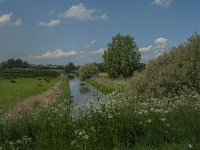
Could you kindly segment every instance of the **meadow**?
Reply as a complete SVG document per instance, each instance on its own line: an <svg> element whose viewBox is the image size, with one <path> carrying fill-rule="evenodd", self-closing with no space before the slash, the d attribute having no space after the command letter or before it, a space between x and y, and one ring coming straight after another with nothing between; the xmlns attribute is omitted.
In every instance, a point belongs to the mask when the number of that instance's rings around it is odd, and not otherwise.
<svg viewBox="0 0 200 150"><path fill-rule="evenodd" d="M41 93L50 89L56 83L57 79L58 78L51 78L47 77L47 79L45 78L26 78L8 79L3 79L5 78L0 79L0 92L1 90L0 99L0 110L4 111L10 108L15 105L19 102L24 100L24 99Z"/></svg>

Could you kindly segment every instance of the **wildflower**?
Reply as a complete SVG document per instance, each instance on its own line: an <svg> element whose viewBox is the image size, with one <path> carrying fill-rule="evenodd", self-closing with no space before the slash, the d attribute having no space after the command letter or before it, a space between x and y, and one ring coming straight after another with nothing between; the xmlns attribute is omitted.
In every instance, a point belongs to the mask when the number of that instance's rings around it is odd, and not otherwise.
<svg viewBox="0 0 200 150"><path fill-rule="evenodd" d="M166 121L166 118L162 118L158 120L165 122L163 121Z"/></svg>
<svg viewBox="0 0 200 150"><path fill-rule="evenodd" d="M170 124L166 124L167 127L170 127Z"/></svg>
<svg viewBox="0 0 200 150"><path fill-rule="evenodd" d="M194 147L190 144L188 144L188 148L192 148L191 149Z"/></svg>
<svg viewBox="0 0 200 150"><path fill-rule="evenodd" d="M109 120L110 119L114 117L112 115L108 115Z"/></svg>
<svg viewBox="0 0 200 150"><path fill-rule="evenodd" d="M83 138L87 140L89 137L89 135L85 135Z"/></svg>
<svg viewBox="0 0 200 150"><path fill-rule="evenodd" d="M152 121L153 120L149 119L148 118L147 123L151 123Z"/></svg>
<svg viewBox="0 0 200 150"><path fill-rule="evenodd" d="M76 140L75 140L71 142L71 145L74 145L76 142Z"/></svg>

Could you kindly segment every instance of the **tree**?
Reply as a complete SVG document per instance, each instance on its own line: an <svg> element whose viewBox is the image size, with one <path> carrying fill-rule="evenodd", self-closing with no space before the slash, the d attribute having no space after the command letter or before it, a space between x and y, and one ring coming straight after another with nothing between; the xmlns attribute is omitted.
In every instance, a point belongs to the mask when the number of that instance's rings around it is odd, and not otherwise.
<svg viewBox="0 0 200 150"><path fill-rule="evenodd" d="M139 51L138 47L134 41L134 38L127 35L128 36L123 36L119 34L116 35L116 36L112 38L112 42L110 43L108 43L108 47L107 51L104 52L103 57L105 65L105 68L108 73L110 77L115 78L120 76L127 77L131 76L135 70L137 70L139 62L140 64L141 55L139 52Z"/></svg>
<svg viewBox="0 0 200 150"><path fill-rule="evenodd" d="M98 74L99 72L97 65L93 63L94 64L85 64L85 65L80 67L79 72L80 72L80 76L81 80L83 80L88 79Z"/></svg>
<svg viewBox="0 0 200 150"><path fill-rule="evenodd" d="M65 66L65 71L69 73L70 72L74 70L76 70L76 65L75 67L74 63L70 62Z"/></svg>

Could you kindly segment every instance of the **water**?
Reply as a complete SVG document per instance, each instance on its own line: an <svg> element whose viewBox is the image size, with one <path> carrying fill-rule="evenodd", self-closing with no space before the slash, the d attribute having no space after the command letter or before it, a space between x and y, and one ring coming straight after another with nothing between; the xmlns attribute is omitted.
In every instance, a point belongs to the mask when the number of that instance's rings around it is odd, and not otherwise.
<svg viewBox="0 0 200 150"><path fill-rule="evenodd" d="M74 74L70 74L69 86L71 91L72 97L71 96L72 106L72 112L73 114L75 110L78 105L85 105L88 101L97 99L98 98L103 98L105 97L102 93L98 91L93 87L89 84L85 83L81 81L80 81L79 77L78 77Z"/></svg>

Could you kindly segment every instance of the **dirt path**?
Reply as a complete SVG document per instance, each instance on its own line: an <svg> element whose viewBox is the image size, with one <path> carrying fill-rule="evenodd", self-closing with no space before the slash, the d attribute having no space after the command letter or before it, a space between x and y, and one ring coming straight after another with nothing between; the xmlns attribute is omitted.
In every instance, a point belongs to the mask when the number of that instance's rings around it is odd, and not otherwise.
<svg viewBox="0 0 200 150"><path fill-rule="evenodd" d="M53 88L48 91L45 92L41 94L36 96L30 97L21 102L9 110L7 114L9 118L13 118L14 119L18 118L25 112L32 112L30 111L36 108L40 108L39 109L43 108L47 108L49 104L50 104L55 101L59 94L60 94L61 86L61 81L58 81L54 86Z"/></svg>

